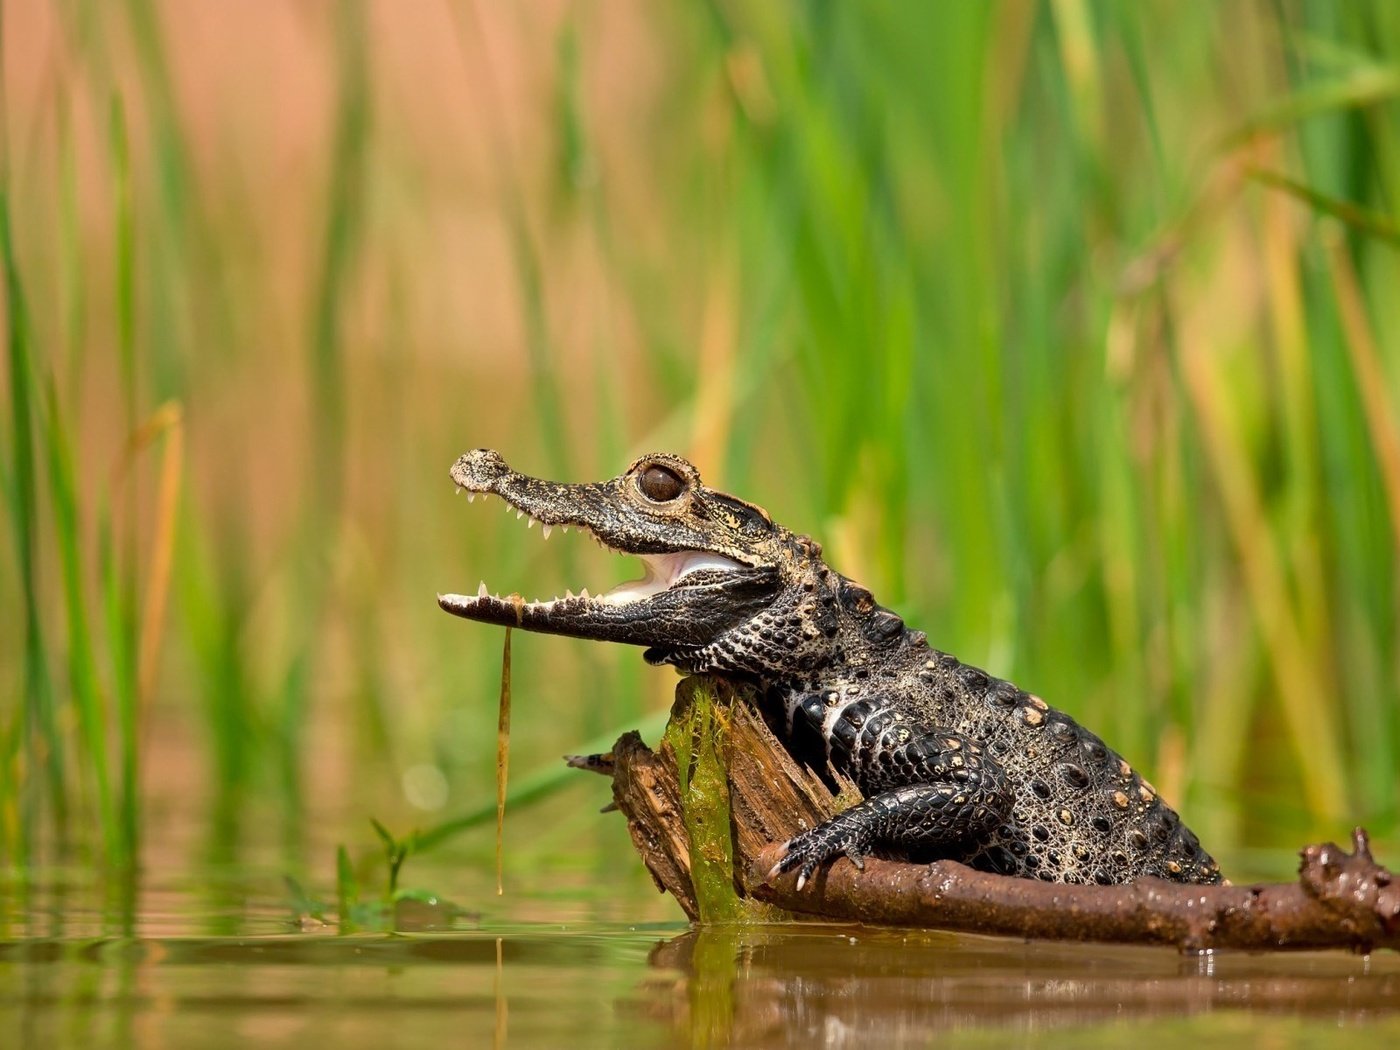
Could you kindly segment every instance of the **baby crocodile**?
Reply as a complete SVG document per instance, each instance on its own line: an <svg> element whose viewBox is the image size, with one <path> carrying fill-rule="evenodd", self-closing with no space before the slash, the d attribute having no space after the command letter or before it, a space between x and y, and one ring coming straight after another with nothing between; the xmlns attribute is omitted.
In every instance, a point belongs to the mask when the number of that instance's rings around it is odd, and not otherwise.
<svg viewBox="0 0 1400 1050"><path fill-rule="evenodd" d="M794 756L822 774L831 768L855 781L865 800L790 840L774 873L799 869L799 888L824 864L844 855L859 867L866 853L879 849L920 859L951 858L987 871L1066 883L1122 883L1146 874L1186 883L1219 883L1220 868L1153 788L1098 737L1034 695L935 649L862 586L826 565L819 544L774 522L761 507L704 486L694 465L670 453L645 455L613 481L564 485L516 473L495 450L477 449L457 459L450 476L470 497L496 495L548 537L554 528L579 529L613 552L638 556L646 567L644 577L593 597L584 592L541 602L490 594L483 582L477 596L439 595L441 608L464 618L541 632L646 646L647 662L673 665L683 673L719 672L755 683L764 713Z"/></svg>

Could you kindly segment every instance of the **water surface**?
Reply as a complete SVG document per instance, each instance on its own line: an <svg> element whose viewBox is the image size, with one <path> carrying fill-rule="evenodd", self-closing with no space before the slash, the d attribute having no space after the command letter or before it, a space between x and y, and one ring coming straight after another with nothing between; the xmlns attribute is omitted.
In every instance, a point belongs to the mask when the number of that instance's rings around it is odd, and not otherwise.
<svg viewBox="0 0 1400 1050"><path fill-rule="evenodd" d="M535 888L477 913L438 905L406 904L397 915L398 932L348 933L298 911L273 879L145 886L126 912L77 877L56 876L26 888L6 887L0 952L0 1032L5 1046L306 1045L309 1040L337 1046L447 1045L476 1047L753 1046L1111 1045L1134 1039L1186 1039L1206 1045L1264 1041L1274 1045L1309 1045L1337 1039L1384 1042L1400 1038L1400 957L1388 954L1186 955L1164 949L1040 944L939 933L811 924L697 930L665 918L669 907L638 885ZM639 921L616 918L631 908Z"/></svg>

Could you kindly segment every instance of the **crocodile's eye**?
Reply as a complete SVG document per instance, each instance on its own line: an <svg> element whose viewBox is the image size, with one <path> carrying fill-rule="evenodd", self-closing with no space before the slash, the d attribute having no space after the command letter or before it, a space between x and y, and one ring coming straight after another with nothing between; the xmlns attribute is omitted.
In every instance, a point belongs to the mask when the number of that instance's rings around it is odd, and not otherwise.
<svg viewBox="0 0 1400 1050"><path fill-rule="evenodd" d="M685 482L673 471L663 466L654 464L646 469L640 476L638 480L639 489L646 498L654 502L663 503L672 501L679 497L685 489Z"/></svg>

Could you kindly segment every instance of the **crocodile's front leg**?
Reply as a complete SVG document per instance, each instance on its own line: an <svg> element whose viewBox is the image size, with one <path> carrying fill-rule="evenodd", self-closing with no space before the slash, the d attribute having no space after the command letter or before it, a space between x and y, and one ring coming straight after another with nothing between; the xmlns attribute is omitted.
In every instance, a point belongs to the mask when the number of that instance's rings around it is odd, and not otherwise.
<svg viewBox="0 0 1400 1050"><path fill-rule="evenodd" d="M974 740L950 730L913 727L887 696L872 696L849 703L837 713L827 704L826 694L815 693L800 699L791 713L823 736L832 767L852 778L866 797L862 802L786 842L786 853L770 873L770 877L799 868L799 890L821 864L845 854L859 869L870 848L883 845L902 850L921 850L980 839L1008 819L1013 798L1005 772Z"/></svg>

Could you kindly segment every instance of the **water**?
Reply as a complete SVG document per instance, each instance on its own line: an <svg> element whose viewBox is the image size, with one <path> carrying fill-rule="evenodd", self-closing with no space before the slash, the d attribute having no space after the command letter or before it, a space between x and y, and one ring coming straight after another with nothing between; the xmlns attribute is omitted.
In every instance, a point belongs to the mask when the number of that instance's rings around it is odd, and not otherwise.
<svg viewBox="0 0 1400 1050"><path fill-rule="evenodd" d="M446 1044L466 1047L875 1046L1070 1044L1095 1047L1145 1039L1214 1044L1314 1045L1342 1038L1362 1043L1400 1040L1400 955L1184 955L1161 949L1039 944L937 933L812 924L694 930L654 916L671 914L667 903L630 878L602 886L542 880L476 914L439 905L406 904L396 919L400 932L348 934L295 909L273 876L190 879L143 885L132 897L101 891L76 873L59 873L0 895L0 1046L93 1046L366 1046Z"/></svg>

